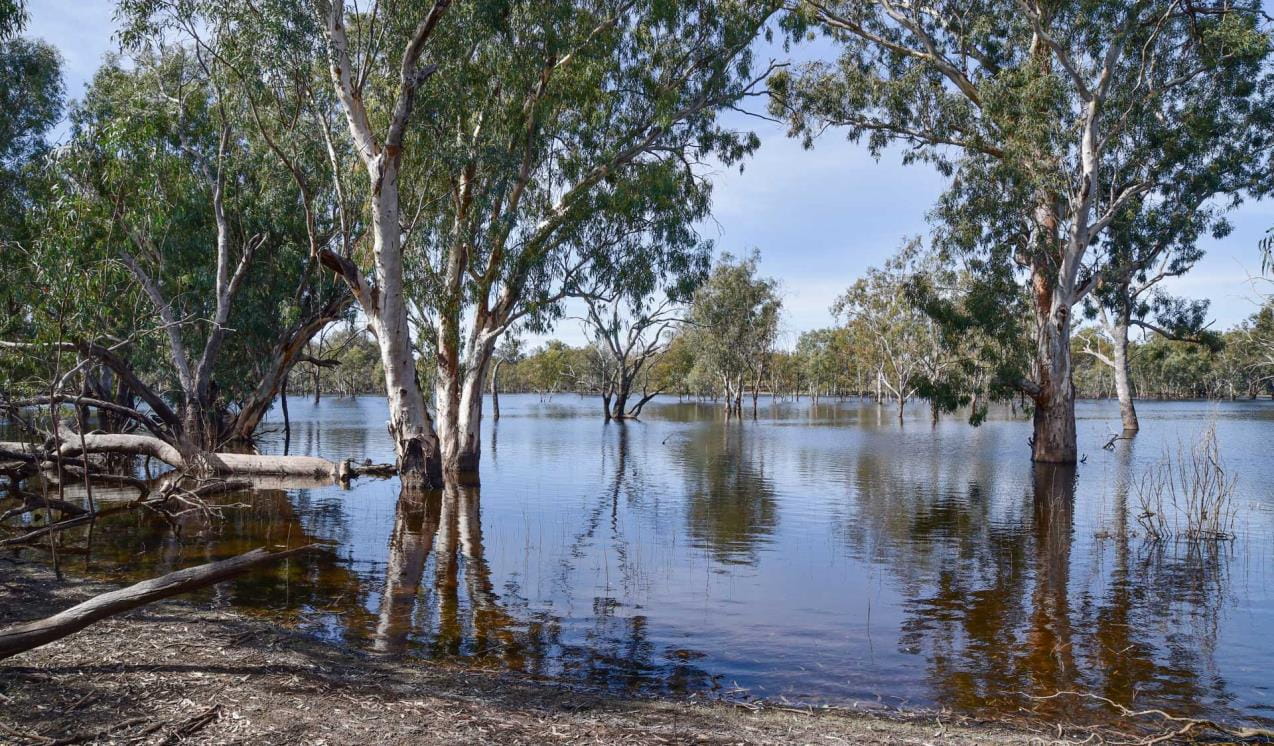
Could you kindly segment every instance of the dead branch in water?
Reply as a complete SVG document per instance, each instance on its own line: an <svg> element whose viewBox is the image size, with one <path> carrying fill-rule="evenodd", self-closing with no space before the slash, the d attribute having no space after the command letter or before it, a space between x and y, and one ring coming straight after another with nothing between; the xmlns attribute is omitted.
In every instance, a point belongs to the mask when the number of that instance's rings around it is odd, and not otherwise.
<svg viewBox="0 0 1274 746"><path fill-rule="evenodd" d="M180 570L95 597L48 618L0 630L0 660L62 638L81 630L95 622L158 600L198 589L224 581L256 567L312 549L314 545L275 552L260 548L232 558Z"/></svg>
<svg viewBox="0 0 1274 746"><path fill-rule="evenodd" d="M22 535L0 540L0 548L27 545L44 536L80 526L102 517L139 508L159 508L174 497L196 499L227 492L246 490L253 486L250 482L239 480L224 481L219 480L199 485L192 489L186 489L180 486L179 480L164 487L157 496L147 499L140 499L98 510L92 513L83 511L78 515L51 523Z"/></svg>

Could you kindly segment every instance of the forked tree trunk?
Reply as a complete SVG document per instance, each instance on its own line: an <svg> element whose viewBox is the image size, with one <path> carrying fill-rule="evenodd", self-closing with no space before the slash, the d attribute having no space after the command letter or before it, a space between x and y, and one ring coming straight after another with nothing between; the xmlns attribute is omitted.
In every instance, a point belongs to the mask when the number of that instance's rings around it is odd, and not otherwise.
<svg viewBox="0 0 1274 746"><path fill-rule="evenodd" d="M631 389L632 381L621 372L619 384L615 389L613 403L609 406L610 418L621 420L629 418L631 416L629 412L628 401L631 395Z"/></svg>
<svg viewBox="0 0 1274 746"><path fill-rule="evenodd" d="M348 125L351 142L367 173L373 241L374 287L350 259L325 250L319 254L323 264L343 277L368 319L378 344L384 371L389 411L389 431L394 441L401 484L406 490L442 486L441 450L417 378L405 297L399 187L399 177L405 137L417 89L432 72L418 64L427 42L450 3L437 3L419 25L402 53L398 86L384 141L377 140L356 77L345 27L345 4L340 0L330 1L325 19L331 80Z"/></svg>

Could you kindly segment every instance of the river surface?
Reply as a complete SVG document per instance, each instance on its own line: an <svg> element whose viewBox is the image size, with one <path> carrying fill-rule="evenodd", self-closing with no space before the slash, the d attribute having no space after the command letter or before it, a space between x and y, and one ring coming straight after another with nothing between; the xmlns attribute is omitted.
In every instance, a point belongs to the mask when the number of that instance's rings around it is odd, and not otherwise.
<svg viewBox="0 0 1274 746"><path fill-rule="evenodd" d="M193 511L176 524L134 513L105 520L95 530L91 560L95 571L124 581L270 544L328 543L327 549L221 586L200 600L265 614L329 641L389 655L460 661L643 694L702 694L860 707L935 707L988 716L1029 711L1067 719L1110 715L1099 701L1054 692L1087 692L1135 706L1250 723L1274 722L1274 404L1141 402L1142 435L1102 449L1119 422L1114 402L1080 402L1079 441L1087 460L1075 470L1031 466L1028 422L1005 411L976 429L954 416L932 427L922 406L900 424L892 410L856 400L761 402L759 420L727 421L713 404L656 400L640 422L602 424L595 398L506 394L499 423L484 422L481 484L401 500L396 480L360 480L353 486L268 489L228 497L224 520L209 522ZM1148 540L1139 523L1138 485L1147 468L1214 425L1227 472L1236 476L1234 541L1201 545ZM382 398L291 400L292 453L392 462ZM276 409L261 449L280 453L285 445Z"/></svg>

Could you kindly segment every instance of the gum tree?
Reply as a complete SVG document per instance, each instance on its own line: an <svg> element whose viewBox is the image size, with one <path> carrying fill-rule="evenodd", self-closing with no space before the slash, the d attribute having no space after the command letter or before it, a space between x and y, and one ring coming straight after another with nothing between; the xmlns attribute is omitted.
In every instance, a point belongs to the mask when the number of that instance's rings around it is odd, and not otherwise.
<svg viewBox="0 0 1274 746"><path fill-rule="evenodd" d="M1172 297L1161 288L1163 280L1186 274L1203 255L1198 239L1206 234L1220 240L1231 232L1224 212L1237 204L1242 190L1260 180L1263 170L1257 157L1265 140L1260 121L1265 112L1253 111L1254 116L1220 121L1229 128L1224 137L1213 137L1220 129L1202 129L1209 142L1189 141L1184 135L1179 146L1207 163L1178 181L1163 185L1152 194L1141 197L1110 226L1098 248L1107 258L1092 294L1085 301L1085 314L1095 319L1109 346L1109 354L1086 345L1084 350L1112 371L1121 414L1122 435L1130 438L1140 430L1132 391L1129 333L1135 327L1173 340L1218 346L1217 336L1205 330L1209 301Z"/></svg>
<svg viewBox="0 0 1274 746"><path fill-rule="evenodd" d="M849 338L862 341L857 349L860 360L876 373L878 386L883 386L897 403L899 422L903 420L906 402L921 392L924 381L942 377L950 363L935 321L920 308L908 294L908 279L920 270L920 244L912 241L881 268L872 268L835 301L831 309L833 314L842 319Z"/></svg>
<svg viewBox="0 0 1274 746"><path fill-rule="evenodd" d="M452 30L439 39L450 57L467 59L467 66L440 74L430 88L429 115L423 125L437 156L421 163L413 194L430 205L413 224L408 272L417 325L426 332L425 362L435 368L436 426L446 473L473 474L478 468L483 385L497 341L514 323L539 332L562 314L562 301L578 294L635 304L664 279L690 271L702 260L702 243L692 227L708 213L710 190L703 165L711 157L730 164L756 147L755 137L719 126L715 113L751 92L766 71L754 71L748 47L775 7L765 2L606 2L513 4L495 21L479 6L460 6Z"/></svg>
<svg viewBox="0 0 1274 746"><path fill-rule="evenodd" d="M705 283L695 292L689 315L690 333L697 360L697 367L718 384L725 398L727 415L742 415L742 396L747 384L753 387L753 413L755 418L757 390L776 341L782 303L775 280L757 276L759 253L740 259L724 253Z"/></svg>
<svg viewBox="0 0 1274 746"><path fill-rule="evenodd" d="M380 345L393 434L404 484L423 486L477 472L483 392L498 339L514 324L537 330L561 314L561 302L582 287L610 281L621 293L632 276L676 272L699 241L690 226L707 214L709 191L702 165L709 157L728 164L756 147L756 138L719 127L715 112L749 94L766 71L753 72L748 48L777 4L754 1L668 3L630 0L518 3L491 0L467 2L383 2L354 13L342 2L296 3L268 0L248 6L195 0L128 0L138 12L198 19L190 25L253 40L254 76L322 63L345 130L333 147L354 154L361 178L345 186L370 228L370 244L347 253L319 251L321 262L346 282ZM434 382L432 413L417 375Z"/></svg>
<svg viewBox="0 0 1274 746"><path fill-rule="evenodd" d="M1115 263L1101 245L1109 226L1172 187L1216 167L1215 147L1261 107L1262 65L1270 49L1255 0L1207 8L1175 0L1049 4L1035 0L993 0L955 5L891 0L810 1L793 4L790 24L795 33L817 28L840 48L839 60L807 64L793 75L775 78L773 106L808 143L825 127L843 128L854 141L865 137L874 153L895 142L906 148L905 161L929 161L956 178L936 212L947 251L963 256L974 270L995 275L1015 274L1030 288L1036 330L1033 362L1008 382L1034 404L1033 460L1074 463L1076 450L1070 342L1074 307L1088 297Z"/></svg>
<svg viewBox="0 0 1274 746"><path fill-rule="evenodd" d="M340 284L318 272L312 246L328 228L300 218L294 181L272 167L270 151L249 126L245 101L219 77L215 63L199 50L176 45L136 50L126 62L111 60L98 72L83 101L74 108L69 142L49 159L43 177L46 195L28 211L38 230L14 254L25 258L32 272L49 263L51 254L78 267L79 284L65 295L74 301L54 319L36 298L27 316L36 328L17 334L16 349L70 352L81 359L68 367L83 379L82 392L130 408L133 397L143 398L173 444L207 451L232 438L250 438L311 336L346 311L350 301ZM60 293L76 283L75 275L57 279Z"/></svg>
<svg viewBox="0 0 1274 746"><path fill-rule="evenodd" d="M47 135L63 114L64 88L61 77L61 61L55 49L43 42L18 36L26 24L25 4L11 0L0 0L0 272L7 278L20 278L23 274L20 246L30 238L30 221L26 219L32 206L40 199L39 163L49 149ZM0 283L0 336L15 335L28 320L23 310L33 289L23 280Z"/></svg>

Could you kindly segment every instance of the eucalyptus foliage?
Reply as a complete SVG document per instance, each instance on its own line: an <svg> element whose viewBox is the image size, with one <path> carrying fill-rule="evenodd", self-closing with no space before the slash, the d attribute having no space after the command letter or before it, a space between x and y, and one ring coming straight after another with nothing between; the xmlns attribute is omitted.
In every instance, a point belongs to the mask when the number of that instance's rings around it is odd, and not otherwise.
<svg viewBox="0 0 1274 746"><path fill-rule="evenodd" d="M1038 460L1074 461L1075 453L1069 342L1073 308L1103 284L1150 266L1144 258L1171 244L1187 244L1211 219L1197 214L1200 195L1230 194L1251 184L1251 164L1269 140L1269 80L1264 67L1270 47L1259 2L1251 0L1208 9L1178 0L1071 2L992 0L958 4L885 0L811 1L798 3L788 21L794 36L818 29L838 46L838 60L814 62L772 80L773 108L808 145L826 127L837 127L878 155L889 143L902 146L905 160L929 162L954 180L933 214L939 246L985 280L972 287L998 294L978 319L994 327L1013 311L1018 281L1031 287L1036 326L1036 352L1029 365L1006 371L1001 383L1031 396L1037 410L1034 455ZM1135 245L1106 234L1118 221Z"/></svg>

